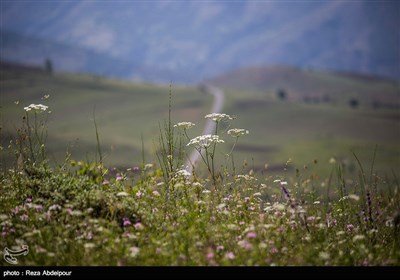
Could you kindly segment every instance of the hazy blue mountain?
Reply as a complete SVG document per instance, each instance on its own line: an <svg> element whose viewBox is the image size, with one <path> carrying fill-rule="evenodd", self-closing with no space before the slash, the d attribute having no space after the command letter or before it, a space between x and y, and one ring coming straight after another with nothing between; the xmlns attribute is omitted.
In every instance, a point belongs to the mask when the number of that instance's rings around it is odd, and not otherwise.
<svg viewBox="0 0 400 280"><path fill-rule="evenodd" d="M1 48L1 59L16 58L27 61L42 60L45 54L58 62L60 69L75 69L115 75L123 77L156 81L195 82L230 70L246 66L273 64L284 64L297 66L358 72L400 78L400 3L396 1L242 1L238 2L198 1L156 1L152 2L136 1L11 1L1 3L1 29L8 31L2 33ZM24 38L40 38L25 41L22 47L16 49L15 42L10 45L10 31ZM71 55L72 49L81 55Z"/></svg>

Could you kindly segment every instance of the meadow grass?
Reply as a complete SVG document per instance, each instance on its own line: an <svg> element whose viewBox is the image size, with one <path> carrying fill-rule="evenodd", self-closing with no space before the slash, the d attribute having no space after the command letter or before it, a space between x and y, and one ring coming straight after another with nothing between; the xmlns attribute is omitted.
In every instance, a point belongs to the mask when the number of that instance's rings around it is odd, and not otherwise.
<svg viewBox="0 0 400 280"><path fill-rule="evenodd" d="M366 266L385 265L396 266L400 264L400 206L399 181L395 175L383 178L376 174L373 166L364 166L355 153L357 176L349 176L342 162L332 159L329 166L330 176L322 177L308 168L297 170L294 177L284 172L276 174L257 174L246 166L234 162L235 146L246 142L247 133L239 130L228 132L233 127L226 123L222 124L212 137L195 138L196 132L181 130L189 127L181 125L175 126L169 110L169 118L160 130L160 142L157 150L160 164L147 163L144 155L140 169L107 169L100 160L75 160L68 154L61 163L52 166L46 152L46 139L34 136L46 128L43 114L36 115L36 109L25 113L31 117L34 113L40 126L24 123L9 148L17 158L15 165L1 173L0 205L0 229L1 233L0 248L20 249L24 245L29 246L29 255L17 257L20 265L169 265L199 266L257 265L266 266L307 265L325 266L330 265ZM189 174L181 165L183 156L193 144L204 157ZM215 121L230 120L225 116L215 116ZM231 137L232 143L218 141ZM218 159L226 165L214 164Z"/></svg>
<svg viewBox="0 0 400 280"><path fill-rule="evenodd" d="M278 101L274 89L262 90L240 90L226 89L223 111L227 114L241 116L230 123L235 127L248 129L251 133L235 147L235 160L239 163L247 162L245 173L252 170L269 175L278 175L283 172L289 176L296 176L296 169L302 169L306 165L310 167L322 177L328 177L330 173L329 160L333 157L339 162L346 164L346 170L352 177L357 176L356 162L352 154L353 150L365 165L370 166L373 152L377 143L378 149L375 170L380 176L391 176L393 170L400 178L400 149L398 142L400 135L399 110L368 107L369 98L375 93L379 93L380 98L391 98L394 93L390 84L371 84L368 91L363 83L355 81L360 104L358 109L350 109L346 101L354 94L340 84L350 82L350 79L337 79L332 76L337 87L332 89L339 92L337 96L331 96L332 103L307 104L300 102ZM44 103L49 106L51 111L48 123L47 149L50 158L59 164L63 162L67 147L75 161L94 159L97 150L93 120L94 106L104 163L110 167L126 168L139 166L142 158L142 148L141 135L144 140L144 153L147 161L153 163L157 161L156 156L160 122L168 118L168 86L128 82L84 75L59 73L49 76L44 73L32 71L1 69L0 85L1 89L0 101L1 105L0 116L2 123L1 146L7 147L23 117L23 107L31 103ZM192 86L181 86L173 85L174 101L172 105L172 115L176 122L190 121L197 124L191 130L193 136L200 135L205 122L204 115L208 114L213 100L211 96ZM227 143L218 147L215 163L218 167L225 164L225 157L234 142L234 138L229 137L224 139ZM14 155L5 149L0 151L1 169L7 170L14 159ZM41 99L46 93L51 95L45 101ZM342 104L337 104L332 100L342 100ZM323 73L324 79L328 79L328 73ZM319 89L324 89L322 81ZM315 71L312 75L321 75ZM318 161L317 165L313 164L314 160Z"/></svg>
<svg viewBox="0 0 400 280"><path fill-rule="evenodd" d="M84 160L94 157L97 149L96 142L92 140L96 133L93 125L93 115L94 107L105 162L111 166L123 166L128 167L141 160L141 134L145 141L144 146L147 159L152 156L155 161L155 145L159 129L158 123L168 117L168 109L165 105L168 101L168 86L120 81L86 75L59 73L49 76L42 73L33 72L15 71L1 69L1 78L0 82L1 92L1 119L2 131L1 145L7 147L23 117L23 107L31 103L44 103L50 107L51 113L47 124L49 132L47 146L50 156L62 163L67 147L76 160ZM200 119L209 109L212 100L211 96L201 93L196 87L174 86L174 117L178 119L193 121ZM12 162L13 156L5 151L0 151L2 169L7 169L7 165ZM194 130L201 134L202 123L198 123ZM44 94L51 95L47 100L41 100Z"/></svg>

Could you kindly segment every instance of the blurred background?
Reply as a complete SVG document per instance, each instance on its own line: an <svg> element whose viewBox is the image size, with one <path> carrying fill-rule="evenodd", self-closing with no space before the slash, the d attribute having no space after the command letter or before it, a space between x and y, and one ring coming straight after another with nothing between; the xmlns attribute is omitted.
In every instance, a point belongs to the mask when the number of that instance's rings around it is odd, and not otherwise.
<svg viewBox="0 0 400 280"><path fill-rule="evenodd" d="M240 139L236 149L235 158L243 169L271 173L305 168L323 174L331 172L330 159L342 162L349 173L357 171L353 150L367 167L371 165L375 148L377 152L375 169L383 174L400 174L400 3L396 1L99 1L1 1L1 36L0 49L1 71L1 153L3 170L15 161L15 156L6 149L24 115L23 107L33 103L42 103L50 106L48 125L48 148L55 162L62 162L68 149L74 158L93 160L96 152L96 141L93 120L94 109L106 163L120 168L131 167L140 164L143 136L146 161L156 161L154 154L158 146L159 125L167 117L169 85L172 81L173 121L191 121L197 123L190 136L201 135L205 116L210 110L214 99L201 85L210 84L221 88L225 94L223 112L237 116L231 126L248 129L250 134ZM220 163L224 164L224 155L235 141L226 135L226 145L221 148Z"/></svg>

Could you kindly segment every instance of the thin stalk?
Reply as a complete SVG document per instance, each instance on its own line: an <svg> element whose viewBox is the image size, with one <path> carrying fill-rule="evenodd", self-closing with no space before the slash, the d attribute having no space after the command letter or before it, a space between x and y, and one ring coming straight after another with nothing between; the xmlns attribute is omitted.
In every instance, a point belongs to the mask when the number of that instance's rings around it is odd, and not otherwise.
<svg viewBox="0 0 400 280"><path fill-rule="evenodd" d="M30 123L29 120L29 116L28 111L26 114L27 126L28 140L29 148L31 156L33 162L35 162L35 157L33 149L32 139Z"/></svg>
<svg viewBox="0 0 400 280"><path fill-rule="evenodd" d="M95 116L95 112L96 106L94 106L93 113L93 119L95 128L96 140L97 152L99 155L99 161L102 166L103 163L103 158L100 143L98 129L96 120ZM96 162L97 160L97 155L96 157Z"/></svg>

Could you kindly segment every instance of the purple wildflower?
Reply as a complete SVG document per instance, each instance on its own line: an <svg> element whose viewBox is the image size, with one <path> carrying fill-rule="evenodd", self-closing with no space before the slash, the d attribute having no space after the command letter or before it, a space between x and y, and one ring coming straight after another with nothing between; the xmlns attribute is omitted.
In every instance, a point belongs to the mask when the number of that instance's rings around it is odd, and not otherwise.
<svg viewBox="0 0 400 280"><path fill-rule="evenodd" d="M124 217L123 220L123 225L124 227L129 226L132 224L129 219L130 218Z"/></svg>
<svg viewBox="0 0 400 280"><path fill-rule="evenodd" d="M246 236L248 237L246 238L253 239L257 237L257 236L256 232L255 232L251 231L253 232L248 232Z"/></svg>
<svg viewBox="0 0 400 280"><path fill-rule="evenodd" d="M43 206L41 205L36 205L34 206L37 212L41 212L43 210Z"/></svg>
<svg viewBox="0 0 400 280"><path fill-rule="evenodd" d="M253 247L251 243L246 240L242 240L238 242L238 245L242 248L246 250L251 250Z"/></svg>
<svg viewBox="0 0 400 280"><path fill-rule="evenodd" d="M21 221L27 221L28 219L28 215L24 214L20 216Z"/></svg>
<svg viewBox="0 0 400 280"><path fill-rule="evenodd" d="M346 227L349 232L351 232L354 228L355 227L351 224L348 224Z"/></svg>

